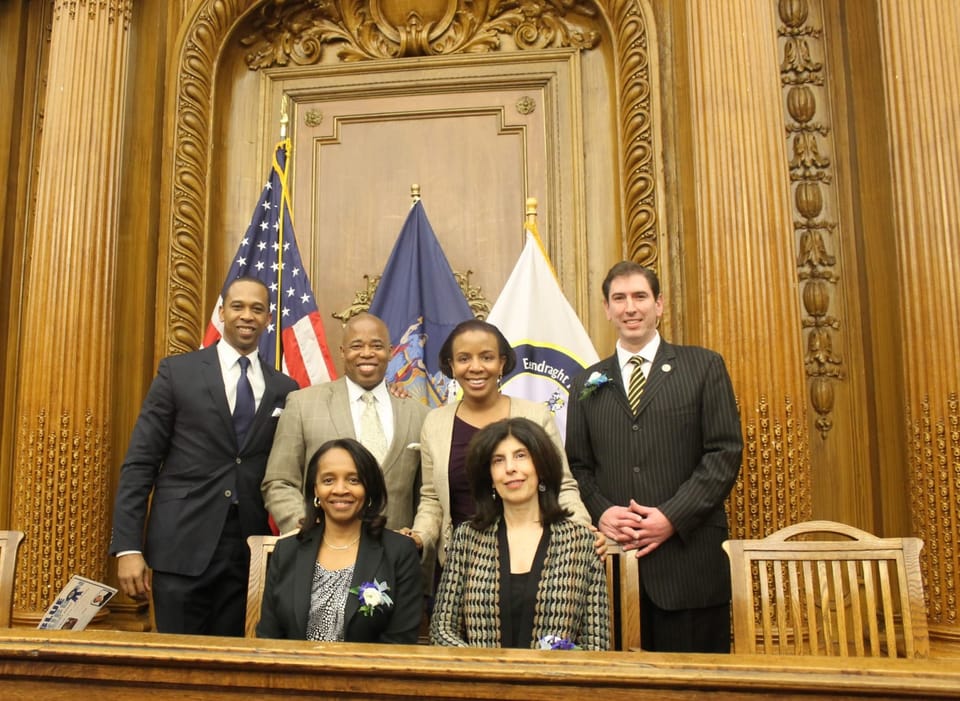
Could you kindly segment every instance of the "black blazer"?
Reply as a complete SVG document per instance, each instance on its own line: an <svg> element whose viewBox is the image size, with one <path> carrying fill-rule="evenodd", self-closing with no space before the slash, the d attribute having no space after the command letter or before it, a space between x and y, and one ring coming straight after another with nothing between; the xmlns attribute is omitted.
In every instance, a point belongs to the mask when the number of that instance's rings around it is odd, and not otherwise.
<svg viewBox="0 0 960 701"><path fill-rule="evenodd" d="M260 362L266 386L256 415L243 445L238 446L215 345L198 351L164 358L142 406L121 471L114 509L110 554L131 550L142 550L151 569L189 576L199 576L210 564L232 501L237 498L243 537L271 533L260 489L279 414L289 392L299 387L294 380ZM145 535L144 528L151 491L153 496Z"/></svg>
<svg viewBox="0 0 960 701"><path fill-rule="evenodd" d="M416 643L423 612L423 582L419 555L411 538L385 529L378 540L363 528L350 588L357 587L362 583L377 581L387 583L393 604L389 609L380 607L369 616L359 612L360 601L357 595L348 593L344 614L345 642ZM323 535L322 523L302 536L285 538L278 542L269 562L260 619L256 629L257 637L305 640L314 568Z"/></svg>
<svg viewBox="0 0 960 701"><path fill-rule="evenodd" d="M642 586L653 602L663 609L673 610L721 605L730 599L729 566L721 547L728 533L724 502L736 480L741 465L742 443L740 421L732 386L721 355L703 348L673 345L661 340L635 418L629 407L616 353L587 369L572 384L567 418L566 451L584 502L596 522L610 505L628 506L631 497L643 505L659 508L675 527L676 534L640 561ZM604 373L611 380L580 400L585 381L594 372Z"/></svg>

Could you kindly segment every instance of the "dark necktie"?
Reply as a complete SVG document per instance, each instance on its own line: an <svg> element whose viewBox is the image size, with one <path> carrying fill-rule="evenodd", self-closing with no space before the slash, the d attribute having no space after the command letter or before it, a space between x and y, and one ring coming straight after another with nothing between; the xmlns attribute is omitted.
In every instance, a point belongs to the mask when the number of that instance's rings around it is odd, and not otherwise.
<svg viewBox="0 0 960 701"><path fill-rule="evenodd" d="M639 409L640 400L645 384L645 377L642 370L642 366L644 359L639 355L635 355L629 361L634 367L630 379L627 396L632 411L635 415Z"/></svg>
<svg viewBox="0 0 960 701"><path fill-rule="evenodd" d="M247 433L253 421L256 410L254 395L247 373L251 361L247 356L241 356L238 361L240 368L240 376L237 384L236 399L233 417L238 446L242 447Z"/></svg>

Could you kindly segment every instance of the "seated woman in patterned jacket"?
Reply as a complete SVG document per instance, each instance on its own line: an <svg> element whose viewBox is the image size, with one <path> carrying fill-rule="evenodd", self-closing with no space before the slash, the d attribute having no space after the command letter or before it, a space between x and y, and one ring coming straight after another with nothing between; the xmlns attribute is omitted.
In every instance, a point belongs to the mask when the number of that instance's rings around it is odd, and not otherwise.
<svg viewBox="0 0 960 701"><path fill-rule="evenodd" d="M467 474L478 513L456 529L439 586L431 622L431 642L438 645L459 646L533 648L572 647L599 650L609 649L609 617L604 568L594 549L595 537L588 527L570 519L571 514L559 505L558 496L562 479L562 459L543 427L523 417L497 421L478 431L468 447Z"/></svg>

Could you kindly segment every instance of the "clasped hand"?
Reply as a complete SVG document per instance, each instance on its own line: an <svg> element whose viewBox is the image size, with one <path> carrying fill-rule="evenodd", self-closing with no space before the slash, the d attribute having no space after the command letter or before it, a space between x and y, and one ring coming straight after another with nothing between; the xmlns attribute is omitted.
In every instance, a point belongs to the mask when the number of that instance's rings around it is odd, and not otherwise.
<svg viewBox="0 0 960 701"><path fill-rule="evenodd" d="M151 581L150 572L141 553L130 553L118 557L118 580L122 591L131 598L137 600L145 600L151 589Z"/></svg>
<svg viewBox="0 0 960 701"><path fill-rule="evenodd" d="M624 550L636 550L636 557L640 558L648 554L673 535L675 530L671 523L659 509L641 505L632 499L629 506L611 506L603 513L599 521L599 527L603 534L619 543Z"/></svg>

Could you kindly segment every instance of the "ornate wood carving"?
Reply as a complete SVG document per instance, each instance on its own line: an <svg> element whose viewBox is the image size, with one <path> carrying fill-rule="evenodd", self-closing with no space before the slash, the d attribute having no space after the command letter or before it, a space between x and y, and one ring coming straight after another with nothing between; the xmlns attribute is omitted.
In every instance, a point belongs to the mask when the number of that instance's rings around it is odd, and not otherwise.
<svg viewBox="0 0 960 701"><path fill-rule="evenodd" d="M960 541L960 524L956 521L960 508L960 398L952 391L947 397L945 407L932 408L929 396L924 396L917 412L908 410L907 429L911 446L911 509L914 533L926 544L922 560L928 604L928 622L954 629L958 626L957 575L957 545ZM941 628L939 632L942 637L960 637L955 633L947 636Z"/></svg>
<svg viewBox="0 0 960 701"><path fill-rule="evenodd" d="M194 349L199 341L206 311L200 308L207 216L207 156L210 146L214 67L229 33L240 16L264 3L236 0L202 0L189 21L178 61L173 139L174 155L169 177L170 219L166 242L167 257L160 278L168 281L165 295L161 295L158 327L167 331L158 350L164 354ZM518 47L540 48L528 32L545 25L552 41L564 36L571 45L588 48L600 40L588 32L579 38L573 18L593 18L598 8L607 20L614 43L620 153L621 219L625 253L632 259L657 268L659 264L658 221L656 213L655 168L651 97L650 46L645 15L650 10L638 0L599 0L593 3L563 0L509 3L510 9L485 26L489 31L510 32ZM328 18L332 4L315 1L264 5L257 17L265 29L283 36L283 29L268 23L266 17L288 17L285 13L322 7ZM490 16L485 3L461 3L462 11ZM380 33L387 36L369 11L351 10L353 16L372 21ZM444 31L463 21L467 14L455 13ZM251 48L261 40L249 35L244 40ZM458 51L481 50L462 42ZM308 48L310 53L320 52L321 44ZM350 7L365 7L372 3L353 3ZM423 6L440 7L438 3L425 2ZM342 36L339 40L346 47L349 43ZM527 11L529 19L517 19Z"/></svg>
<svg viewBox="0 0 960 701"><path fill-rule="evenodd" d="M109 426L105 420L95 418L93 411L86 411L78 421L66 411L52 421L47 409L41 408L34 417L21 416L18 433L19 455L13 500L19 528L26 533L18 560L14 607L16 611L43 612L69 577L77 573L102 578L106 570L106 550L109 540L108 496L110 489L107 468L111 462Z"/></svg>
<svg viewBox="0 0 960 701"><path fill-rule="evenodd" d="M616 75L619 99L618 121L622 146L620 174L623 190L622 227L627 258L652 268L659 269L658 223L656 205L656 168L651 99L650 42L644 13L639 2L608 1L597 3L606 10L614 35L614 46L616 53Z"/></svg>
<svg viewBox="0 0 960 701"><path fill-rule="evenodd" d="M824 210L835 211L837 194L833 186L831 129L827 120L828 114L824 63L815 58L823 54L823 31L813 25L821 15L818 0L778 0L779 17L784 24L777 28L782 52L781 75L786 107L790 178L793 185L794 225L798 249L797 261L798 276L802 283L802 302L806 315L801 321L806 333L805 365L811 404L817 415L816 425L823 439L833 427L834 383L844 378L842 357L834 350L834 335L841 325L840 319L830 312L840 277L839 265L829 242L837 228L837 222L824 215Z"/></svg>
<svg viewBox="0 0 960 701"><path fill-rule="evenodd" d="M903 381L913 529L925 541L921 558L929 606L930 635L960 642L960 588L957 580L960 566L960 378L957 350L960 345L960 268L957 263L957 222L960 218L960 165L955 157L958 149L956 118L960 89L955 81L930 80L960 62L960 48L955 40L956 27L960 25L960 6L954 3L916 3L903 1L877 4L877 23L882 54L877 74L883 88L890 137L887 146L891 158L895 240L890 245L898 264L898 284L891 312L900 316L902 365L892 367ZM895 411L896 407L879 407L878 411Z"/></svg>
<svg viewBox="0 0 960 701"><path fill-rule="evenodd" d="M54 5L55 17L59 18L60 14L65 11L70 19L74 19L79 10L85 13L89 19L95 19L100 11L107 12L108 23L112 23L120 19L123 23L124 28L128 28L131 17L133 0L101 0L97 2L90 0L86 2L78 0L57 0Z"/></svg>
<svg viewBox="0 0 960 701"><path fill-rule="evenodd" d="M64 323L58 323L55 340L43 333L26 333L19 339L20 359L17 369L16 432L12 473L13 528L26 532L20 551L14 598L15 622L35 624L56 593L74 573L101 580L106 576L110 518L108 512L111 461L110 438L115 277L118 221L115 195L119 190L122 143L115 136L122 131L130 3L61 4L52 19L44 101L44 130L37 155L35 216L30 219L28 269L24 288L23 319L42 319L54 306Z"/></svg>
<svg viewBox="0 0 960 701"><path fill-rule="evenodd" d="M382 275L364 275L365 287L357 291L351 304L345 309L331 315L345 324L352 317L369 309ZM470 269L466 273L452 272L475 317L482 320L486 318L491 308L489 301L485 298L480 287L471 284L470 277L473 273Z"/></svg>
<svg viewBox="0 0 960 701"><path fill-rule="evenodd" d="M196 348L202 335L201 293L204 275L203 266L207 209L207 158L210 142L214 69L217 57L232 25L251 3L244 0L206 0L196 11L189 25L179 58L174 112L176 116L171 191L170 228L161 234L161 245L166 234L166 270L159 270L158 280L167 280L166 295L160 295L159 328L167 329L162 355L191 351Z"/></svg>
<svg viewBox="0 0 960 701"><path fill-rule="evenodd" d="M250 49L246 60L251 70L289 64L310 65L321 62L324 45L330 46L340 61L352 61L495 51L501 46L501 35L509 35L518 49L538 49L554 47L592 48L600 40L597 32L577 24L577 15L592 15L595 11L591 4L566 2L562 0L522 0L518 2L471 2L463 0L422 0L415 9L409 4L378 0L360 3L347 0L279 2L275 0L261 4L253 24L254 31L240 41Z"/></svg>
<svg viewBox="0 0 960 701"><path fill-rule="evenodd" d="M764 537L785 526L810 519L812 502L809 468L806 452L806 440L803 411L797 419L792 400L788 397L784 400L782 418L772 412L767 396L761 395L753 413L758 419L745 423L743 469L728 500L731 538L738 539Z"/></svg>

